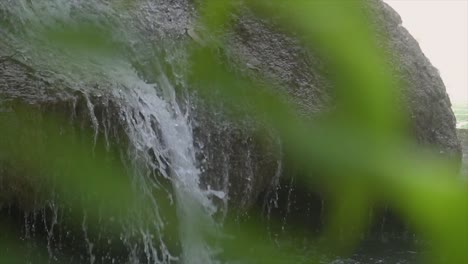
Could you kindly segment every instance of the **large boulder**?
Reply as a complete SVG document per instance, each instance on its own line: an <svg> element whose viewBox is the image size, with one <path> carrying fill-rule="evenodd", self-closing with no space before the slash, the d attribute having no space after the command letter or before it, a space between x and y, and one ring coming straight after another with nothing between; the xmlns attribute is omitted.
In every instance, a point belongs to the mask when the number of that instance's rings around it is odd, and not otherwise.
<svg viewBox="0 0 468 264"><path fill-rule="evenodd" d="M402 21L399 15L389 6L380 0L369 0L365 10L370 17L378 40L382 48L386 50L386 54L390 54L391 64L399 75L397 77L405 83L403 104L407 107L416 139L422 144L435 146L439 151L452 156L459 156L461 152L455 129L456 123L445 87L438 71L424 54L418 43L402 25ZM284 34L267 21L259 19L249 12L244 12L236 21L231 44L231 52L237 61L241 60L255 71L260 71L263 75L280 82L282 86L295 100L304 112L315 113L327 110L330 105L330 84L322 74L325 70L321 59L301 47L298 40L293 37Z"/></svg>
<svg viewBox="0 0 468 264"><path fill-rule="evenodd" d="M451 103L444 84L442 80L439 72L431 63L429 59L425 56L418 43L410 33L402 25L402 21L397 12L393 10L390 6L380 0L378 1L371 1L371 9L382 32L388 36L388 47L390 52L395 52L395 60L393 64L400 74L399 78L407 85L404 95L405 97L404 101L408 109L414 131L414 136L421 144L434 147L442 154L446 156L451 156L455 159L459 159L461 155L461 147L457 138L456 129L456 120L451 107Z"/></svg>
<svg viewBox="0 0 468 264"><path fill-rule="evenodd" d="M400 92L401 105L394 107L404 109L409 121L410 133L420 145L432 149L443 157L447 157L459 165L461 154L461 147L457 138L455 117L451 109L451 103L439 73L422 51L418 43L402 25L402 21L397 12L380 0L368 0L362 14L369 17L379 44L389 56L391 65L397 74L396 78L407 85ZM258 17L250 9L244 8L234 17L233 28L227 35L229 40L226 55L228 62L239 65L240 73L252 77L266 79L274 83L290 96L303 115L308 116L320 115L333 108L333 99L330 93L333 84L325 77L326 70L324 62L311 51L304 49L299 40L292 34L287 34L272 22ZM270 188L278 182L278 173L284 175L284 165L279 164L280 155L270 149L266 155L258 150L259 143L245 142L246 136L242 135L243 140L235 137L238 126L220 120L218 110L203 111L199 119L202 123L200 140L205 146L208 171L214 171L208 178L212 185L217 186L215 181L219 176L219 168L225 166L227 158L222 158L215 153L232 153L226 156L242 159L247 166L235 167L230 171L230 182L236 187L229 190L233 205L249 206L259 199L263 204L262 193L270 193L264 188ZM245 125L252 122L244 122L241 131L246 131ZM256 168L263 163L266 169ZM254 169L248 164L255 164ZM283 173L277 171L283 168ZM252 178L252 171L256 176Z"/></svg>
<svg viewBox="0 0 468 264"><path fill-rule="evenodd" d="M202 100L193 100L196 105L194 109L194 130L199 153L200 166L203 167L205 184L230 193L231 204L248 207L257 201L261 193L275 185L281 169L277 148L278 142L274 135L260 141L251 137L262 127L248 118L240 122L227 120L221 107L207 107ZM260 76L274 82L291 96L304 115L319 115L332 107L331 84L325 77L326 69L321 59L302 47L298 40L278 29L273 23L257 17L246 8L235 16L232 30L226 33L231 41L225 51L227 62L239 65L240 73L256 78ZM369 0L364 12L372 17L376 34L381 41L382 48L392 55L392 65L407 84L402 101L407 109L415 139L423 145L432 146L446 156L460 157L461 149L455 132L455 119L450 108L450 102L439 74L424 55L416 41L402 25L402 21L396 12L380 0ZM14 49L3 47L1 55L2 76L0 91L3 97L43 105L66 105L64 112L72 112L71 105L81 93L74 83L59 82L60 69L49 69L47 64L34 62L21 62L21 54L14 60L8 56L15 53ZM188 37L185 33L196 16L190 2L181 0L170 6L163 1L158 5L145 4L131 7L130 15L122 16L122 21L138 32L145 32L148 41L177 42ZM114 100L110 96L102 96L102 79L95 81L100 83L86 83L88 96L96 100L93 104L99 105L99 100ZM145 57L153 55L142 51L134 65L143 77L152 79L145 71ZM5 20L12 26L16 20L8 20L8 5L4 4ZM177 55L163 54L169 63L177 59ZM101 89L89 90L88 86L100 86ZM137 42L136 47L142 43Z"/></svg>
<svg viewBox="0 0 468 264"><path fill-rule="evenodd" d="M298 40L293 36L288 36L276 28L273 23L259 18L245 8L236 18L233 29L229 34L230 44L225 51L228 62L239 65L241 74L256 76L260 74L279 84L293 99L305 115L312 115L327 111L331 106L332 99L329 93L331 85L323 73L325 69L321 60L303 48ZM396 12L380 0L370 0L363 12L374 20L376 35L380 38L382 47L392 54L392 64L399 74L399 78L405 80L408 85L404 90L404 105L408 110L414 136L419 143L435 147L438 151L447 156L460 157L461 151L455 129L455 119L450 107L450 102L439 74L424 55L416 41L402 25L402 21ZM279 157L278 152L264 145L277 145L273 135L264 142L255 143L250 135L260 128L250 120L240 122L225 120L225 116L210 108L197 106L194 115L197 120L194 127L200 153L199 157L205 165L205 182L213 188L226 190L229 183L234 186L229 190L232 200L247 199L240 203L248 207L266 189L276 184L270 180L276 177ZM2 52L2 79L0 85L0 90L3 96L41 105L63 100L68 106L76 99L77 89L73 83L58 84L52 81L63 74L56 68L49 71L47 64L34 62L30 65L6 57L15 52L10 48L8 52ZM146 4L131 7L131 15L123 16L122 20L138 32L146 32L147 40L168 42L187 37L184 33L194 20L193 8L189 2L180 0L176 5L156 5ZM230 176L220 175L219 168L227 166ZM87 82L87 86L105 86L109 84ZM109 100L110 97L98 95L92 98ZM174 56L165 55L170 63ZM140 74L151 79L142 69ZM145 66L134 64L137 69ZM212 153L224 153L224 157ZM140 57L149 55L144 52ZM66 90L66 86L74 88ZM13 20L7 20L11 25ZM41 74L48 71L48 75Z"/></svg>
<svg viewBox="0 0 468 264"><path fill-rule="evenodd" d="M244 212L256 204L285 207L280 211L294 212L303 217L304 207L308 207L306 216L318 222L316 214L324 209L317 197L298 187L290 176L296 173L281 152L281 142L272 131L265 131L261 125L247 116L240 120L229 120L222 103L209 107L202 99L190 94L192 105L180 106L190 108L198 161L202 172L202 181L206 189L221 190L227 193L226 198L218 202L224 214L230 208L237 208ZM13 110L10 106L13 101L36 105L41 112L60 112L87 129L95 130L98 137L113 142L128 144L126 121L121 118L128 102L114 96L111 90L129 88L116 85L111 77L106 79L97 71L95 79L83 79L74 71L48 64L47 59L60 57L61 53L54 54L55 50L46 50L47 55L41 56L26 53L35 51L34 47L24 53L15 51L16 44L27 51L27 38L13 41L10 36L0 39L0 113ZM284 91L288 93L304 115L309 116L322 114L334 106L330 92L332 84L325 76L326 69L322 60L304 48L296 38L281 31L273 23L259 18L247 9L243 9L234 19L233 29L225 34L231 39L222 56L227 62L238 66L238 73L257 78L261 77L276 83ZM416 41L401 24L401 20L397 13L380 0L370 0L363 14L372 15L377 36L381 39L382 48L392 55L391 63L407 86L403 91L402 106L407 109L414 137L421 145L431 146L446 156L459 158L461 150L456 133L454 116L450 108L450 102L439 74L424 55ZM175 86L185 82L174 62L184 57L184 52L175 51L174 47L154 53L144 45L150 43L171 43L177 48L190 37L185 34L196 16L190 0L160 1L156 4L146 0L139 6L132 5L130 14L118 18L119 24L143 34L145 39L132 43L135 52L142 48L141 53L134 53L132 64L140 77L152 82L151 56L162 56L163 65L156 69L164 72ZM43 193L36 194L34 183L11 178L21 176L21 171L4 166L0 163L1 196L0 207L4 204L18 203L21 210L31 210L37 203L26 195L32 193L41 198ZM28 36L21 27L30 27L34 20L20 26L21 19L14 20L8 9L13 1L0 2L0 22L8 26L0 29L0 38L13 32L23 37ZM99 11L90 12L89 17L98 16L92 12L105 12L115 7L107 6L108 1L95 1L101 3ZM180 88L177 93L179 101L185 101L186 91ZM130 117L137 119L143 114L136 111L131 113ZM267 137L260 138L253 136L260 132ZM151 169L160 169L167 164L160 164ZM107 13L111 18L117 9ZM271 203L270 197L280 200ZM152 163L157 159L152 152Z"/></svg>

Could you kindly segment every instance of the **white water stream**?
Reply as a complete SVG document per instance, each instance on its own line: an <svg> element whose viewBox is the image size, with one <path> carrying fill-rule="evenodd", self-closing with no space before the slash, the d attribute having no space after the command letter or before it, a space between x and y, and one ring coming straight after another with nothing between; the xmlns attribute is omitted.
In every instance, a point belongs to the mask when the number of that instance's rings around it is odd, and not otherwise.
<svg viewBox="0 0 468 264"><path fill-rule="evenodd" d="M85 95L96 137L102 132L107 140L107 129L106 122L100 123L98 117L94 115L94 106L91 97L105 94L118 102L120 119L126 123L126 130L130 143L128 153L135 171L133 179L135 190L142 195L144 203L151 203L152 213L152 226L141 225L136 221L126 228L129 233L137 229L141 236L139 243L143 244L147 263L171 263L175 261L184 263L207 264L215 262L215 251L207 241L207 237L217 232L217 224L213 217L217 210L211 199L214 195L222 200L226 194L220 191L202 189L200 183L200 171L196 164L194 142L189 112L181 109L190 109L188 101L182 107L176 99L176 90L161 68L157 67L151 74L156 83L150 83L144 80L123 56L109 57L108 53L102 57L98 54L77 54L46 45L47 41L41 34L54 27L67 27L67 23L75 23L74 18L82 16L93 20L93 14L99 13L99 19L114 18L117 11L103 1L88 3L81 1L47 0L46 1L7 0L0 3L0 11L7 11L4 16L19 29L15 35L6 30L0 32L5 42L16 45L21 56L39 64L39 68L45 69L66 80ZM168 179L172 185L172 190L167 190L168 197L173 200L177 213L179 239L182 253L171 253L162 234L166 225L158 199L153 194L155 189L163 189L155 174ZM138 246L129 242L129 262L140 263L141 252L137 252ZM96 262L93 250L93 242L87 237L86 215L83 221L83 231L89 246L89 263ZM151 58L157 65L162 58ZM97 87L89 88L95 82ZM103 81L112 83L102 84Z"/></svg>
<svg viewBox="0 0 468 264"><path fill-rule="evenodd" d="M192 131L190 126L188 113L182 112L176 100L174 88L163 74L159 76L157 84L147 84L136 76L129 74L121 81L129 90L123 91L115 91L131 108L124 112L124 116L128 123L129 135L133 145L142 153L146 153L150 150L154 151L159 160L158 164L152 164L155 168L163 164L167 164L168 168L159 171L164 175L171 178L176 201L183 254L182 258L188 263L212 263L212 249L204 240L206 228L215 228L216 224L212 217L217 210L210 198L213 194L221 198L225 195L221 192L202 190L200 186L200 172L196 165ZM155 130L153 121L157 123L157 130ZM146 162L151 162L149 157ZM162 96L158 95L158 90ZM136 110L138 114L134 114Z"/></svg>

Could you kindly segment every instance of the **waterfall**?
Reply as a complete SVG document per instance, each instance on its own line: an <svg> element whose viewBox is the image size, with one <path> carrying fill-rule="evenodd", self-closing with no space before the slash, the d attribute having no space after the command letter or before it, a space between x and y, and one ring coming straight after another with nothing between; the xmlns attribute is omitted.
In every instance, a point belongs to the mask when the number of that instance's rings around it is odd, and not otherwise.
<svg viewBox="0 0 468 264"><path fill-rule="evenodd" d="M93 16L98 17L101 22L115 26L114 31L124 34L130 32L124 22L115 20L118 11L101 0L97 2L52 0L48 1L1 1L0 12L5 23L11 25L12 29L0 29L1 45L15 46L13 50L36 68L47 71L70 84L70 95L77 91L84 95L94 131L94 140L103 135L109 146L110 136L108 132L114 124L108 117L97 116L92 97L107 97L118 105L120 119L124 124L129 143L127 154L130 163L132 180L135 192L141 196L141 202L150 204L151 212L145 212L151 216L150 224L139 221L140 213L136 210L133 222L123 226L123 240L129 250L129 263L140 263L142 251L148 263L170 263L176 262L202 264L215 263L215 248L206 240L218 232L217 223L212 216L218 211L211 198L225 199L225 192L202 188L200 182L200 170L197 165L191 121L189 100L179 100L181 96L176 94L175 85L160 65L161 61L168 60L152 51L153 46L136 39L129 40L128 49L144 58L146 50L155 57L151 59L156 67L151 68L150 73L152 81L145 81L129 60L127 54L108 55L75 53L47 45L41 31L75 22L74 17L85 17L93 22ZM164 212L160 207L160 201L153 195L156 190L163 190L176 209L181 253L171 252L163 234L166 227ZM86 212L83 217L82 227L88 250L90 263L98 263L93 242L88 236ZM148 26L148 17L137 17L136 21ZM140 238L136 243L127 237L138 234ZM172 187L163 186L160 180L168 180ZM133 46L146 46L151 48L139 50ZM52 260L54 254L48 243L49 254ZM139 63L139 58L131 58Z"/></svg>
<svg viewBox="0 0 468 264"><path fill-rule="evenodd" d="M180 237L183 250L183 259L188 260L192 263L212 263L211 249L204 241L203 228L217 226L212 217L217 210L210 197L214 195L222 199L225 193L211 190L202 190L200 186L200 170L196 167L195 152L192 131L189 121L189 113L182 111L177 102L174 88L165 75L161 73L156 84L147 84L129 71L130 75L124 76L122 82L128 89L124 91L113 91L123 100L126 107L123 116L128 125L128 134L134 148L143 155L151 149L156 156L158 165L152 162L150 157L146 157L146 162L150 163L152 167L160 167L160 174L171 179L176 200L178 217L180 229ZM160 164L167 164L167 168L161 167ZM157 95L159 90L164 96ZM146 183L140 187L147 188ZM153 121L156 123L157 129L155 129Z"/></svg>
<svg viewBox="0 0 468 264"><path fill-rule="evenodd" d="M434 173L423 169L424 158L409 166L418 153L412 144L401 147L401 154L410 154L402 166L389 166L400 160L398 144L378 149L364 141L367 130L346 121L339 105L333 90L334 77L354 73L345 69L335 76L327 60L339 58L325 56L299 39L293 23L289 24L257 6L238 2L222 11L234 11L229 22L213 32L204 30L197 22L220 18L217 11L208 6L207 13L197 11L204 0L0 0L0 186L0 262L170 264L207 264L263 262L306 263L315 260L320 263L413 263L418 256L427 254L419 248L432 244L413 232L405 220L416 219L411 228L426 227L428 237L447 231L436 244L456 237L457 217L446 217L423 223L417 216L431 217L431 211L417 206L424 196L435 193L438 201L453 203L449 215L465 195L458 187L449 193L451 183L442 178L419 185L415 181L389 177L394 173L433 174L451 174L434 161ZM442 82L412 38L399 24L397 15L377 1L368 0L371 13L389 34L389 46L392 64L410 84L402 93L408 114L408 127L420 143L434 143L442 156L455 154L459 149ZM462 173L468 182L468 106L454 107L460 139L466 139ZM190 61L190 52L194 46L206 48L216 59L206 56L207 64ZM198 67L209 71L212 59L222 64L221 70L195 76ZM351 249L355 241L356 252L349 257L336 256L333 249ZM377 193L371 184L392 183L387 192ZM344 54L355 50L343 48L334 55L346 55L343 62L357 54ZM224 86L237 89L232 97L217 89ZM409 200L406 207L402 199L392 193L401 189ZM340 144L356 155L352 157L339 149ZM213 41L203 44L195 32ZM346 168L359 177L346 179ZM368 46L365 38L352 43ZM449 229L437 225L447 220ZM212 87L208 96L200 90ZM351 225L345 221L348 215L353 216ZM290 122L283 121L296 111ZM402 57L402 66L395 63ZM305 129L317 129L308 134Z"/></svg>

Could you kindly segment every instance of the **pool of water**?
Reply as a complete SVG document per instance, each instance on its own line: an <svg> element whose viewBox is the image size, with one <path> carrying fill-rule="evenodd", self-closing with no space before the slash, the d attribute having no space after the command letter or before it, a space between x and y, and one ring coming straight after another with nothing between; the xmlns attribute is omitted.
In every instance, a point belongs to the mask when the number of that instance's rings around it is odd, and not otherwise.
<svg viewBox="0 0 468 264"><path fill-rule="evenodd" d="M461 142L463 155L462 156L462 165L461 172L465 177L468 181L468 103L463 104L454 105L453 109L457 122L457 130L458 136Z"/></svg>
<svg viewBox="0 0 468 264"><path fill-rule="evenodd" d="M454 105L453 108L454 113L457 120L457 128L462 129L468 129L468 102L464 104L462 104Z"/></svg>

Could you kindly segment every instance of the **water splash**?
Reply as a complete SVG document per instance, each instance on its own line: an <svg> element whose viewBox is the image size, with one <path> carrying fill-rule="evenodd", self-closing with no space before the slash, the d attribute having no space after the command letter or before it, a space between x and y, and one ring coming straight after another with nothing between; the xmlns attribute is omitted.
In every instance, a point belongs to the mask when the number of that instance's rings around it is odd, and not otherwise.
<svg viewBox="0 0 468 264"><path fill-rule="evenodd" d="M183 259L188 260L192 263L211 263L212 256L209 247L204 240L204 228L216 226L212 216L216 213L217 208L210 199L211 194L222 197L224 193L217 191L203 190L200 186L200 171L196 165L194 145L193 141L192 130L189 124L188 113L182 112L176 100L175 91L165 75L159 75L157 84L147 84L135 75L128 74L124 76L124 80L118 81L128 88L124 90L115 90L116 96L125 101L126 110L123 117L128 123L128 134L137 154L147 162L153 168L159 168L159 172L165 177L171 179L176 200L183 252ZM152 157L146 153L153 153L157 161L151 161ZM164 94L163 98L158 94ZM141 186L148 186L146 183Z"/></svg>
<svg viewBox="0 0 468 264"><path fill-rule="evenodd" d="M177 77L175 81L167 77L167 70L161 66L161 62L172 63L177 60L171 52L165 52L165 47L158 48L161 52L154 52L154 46L140 39L130 39L126 33L138 26L138 21L147 21L150 10L148 5L142 5L145 10L143 17L135 18L136 24L126 25L124 21L130 16L124 12L118 16L114 7L106 1L97 1L90 3L83 1L50 0L46 1L7 0L0 3L0 14L5 15L2 19L4 23L10 25L11 29L0 29L0 45L4 44L19 50L23 59L35 68L49 72L52 77L61 79L70 85L65 92L74 95L77 91L84 96L94 135L94 143L97 144L99 137L104 136L106 144L110 145L109 133L114 125L109 117L97 115L96 105L92 98L105 96L117 105L120 121L125 124L125 132L129 142L127 157L130 162L130 173L135 190L141 197L140 203L149 204L150 212L142 213L135 209L135 215L132 223L124 223L121 239L128 247L130 263L140 263L142 250L148 263L169 263L179 260L188 263L213 263L215 251L207 242L207 238L217 232L217 224L213 216L219 210L212 200L213 196L228 202L224 190L202 189L200 182L200 169L197 167L188 101L178 101L180 95L176 94L175 85L181 85L183 77L183 73L170 73ZM76 53L70 50L54 47L43 33L52 28L77 25L77 20L97 22L123 34L114 41L125 43L121 54ZM175 205L178 217L180 242L182 249L180 256L170 251L163 233L167 224L160 202L154 194L155 190L165 193L169 201ZM89 238L86 214L81 224L87 246L90 263L98 262L93 241ZM154 55L151 69L144 74L139 73L132 65L145 65L146 54ZM56 216L51 225L46 227L50 230L49 239L53 236L53 227L58 224ZM152 82L146 81L141 75L149 75ZM171 187L164 186L162 180L170 181ZM142 219L149 215L151 220L149 224ZM139 236L138 241L133 243L132 236ZM169 54L166 59L160 54Z"/></svg>

